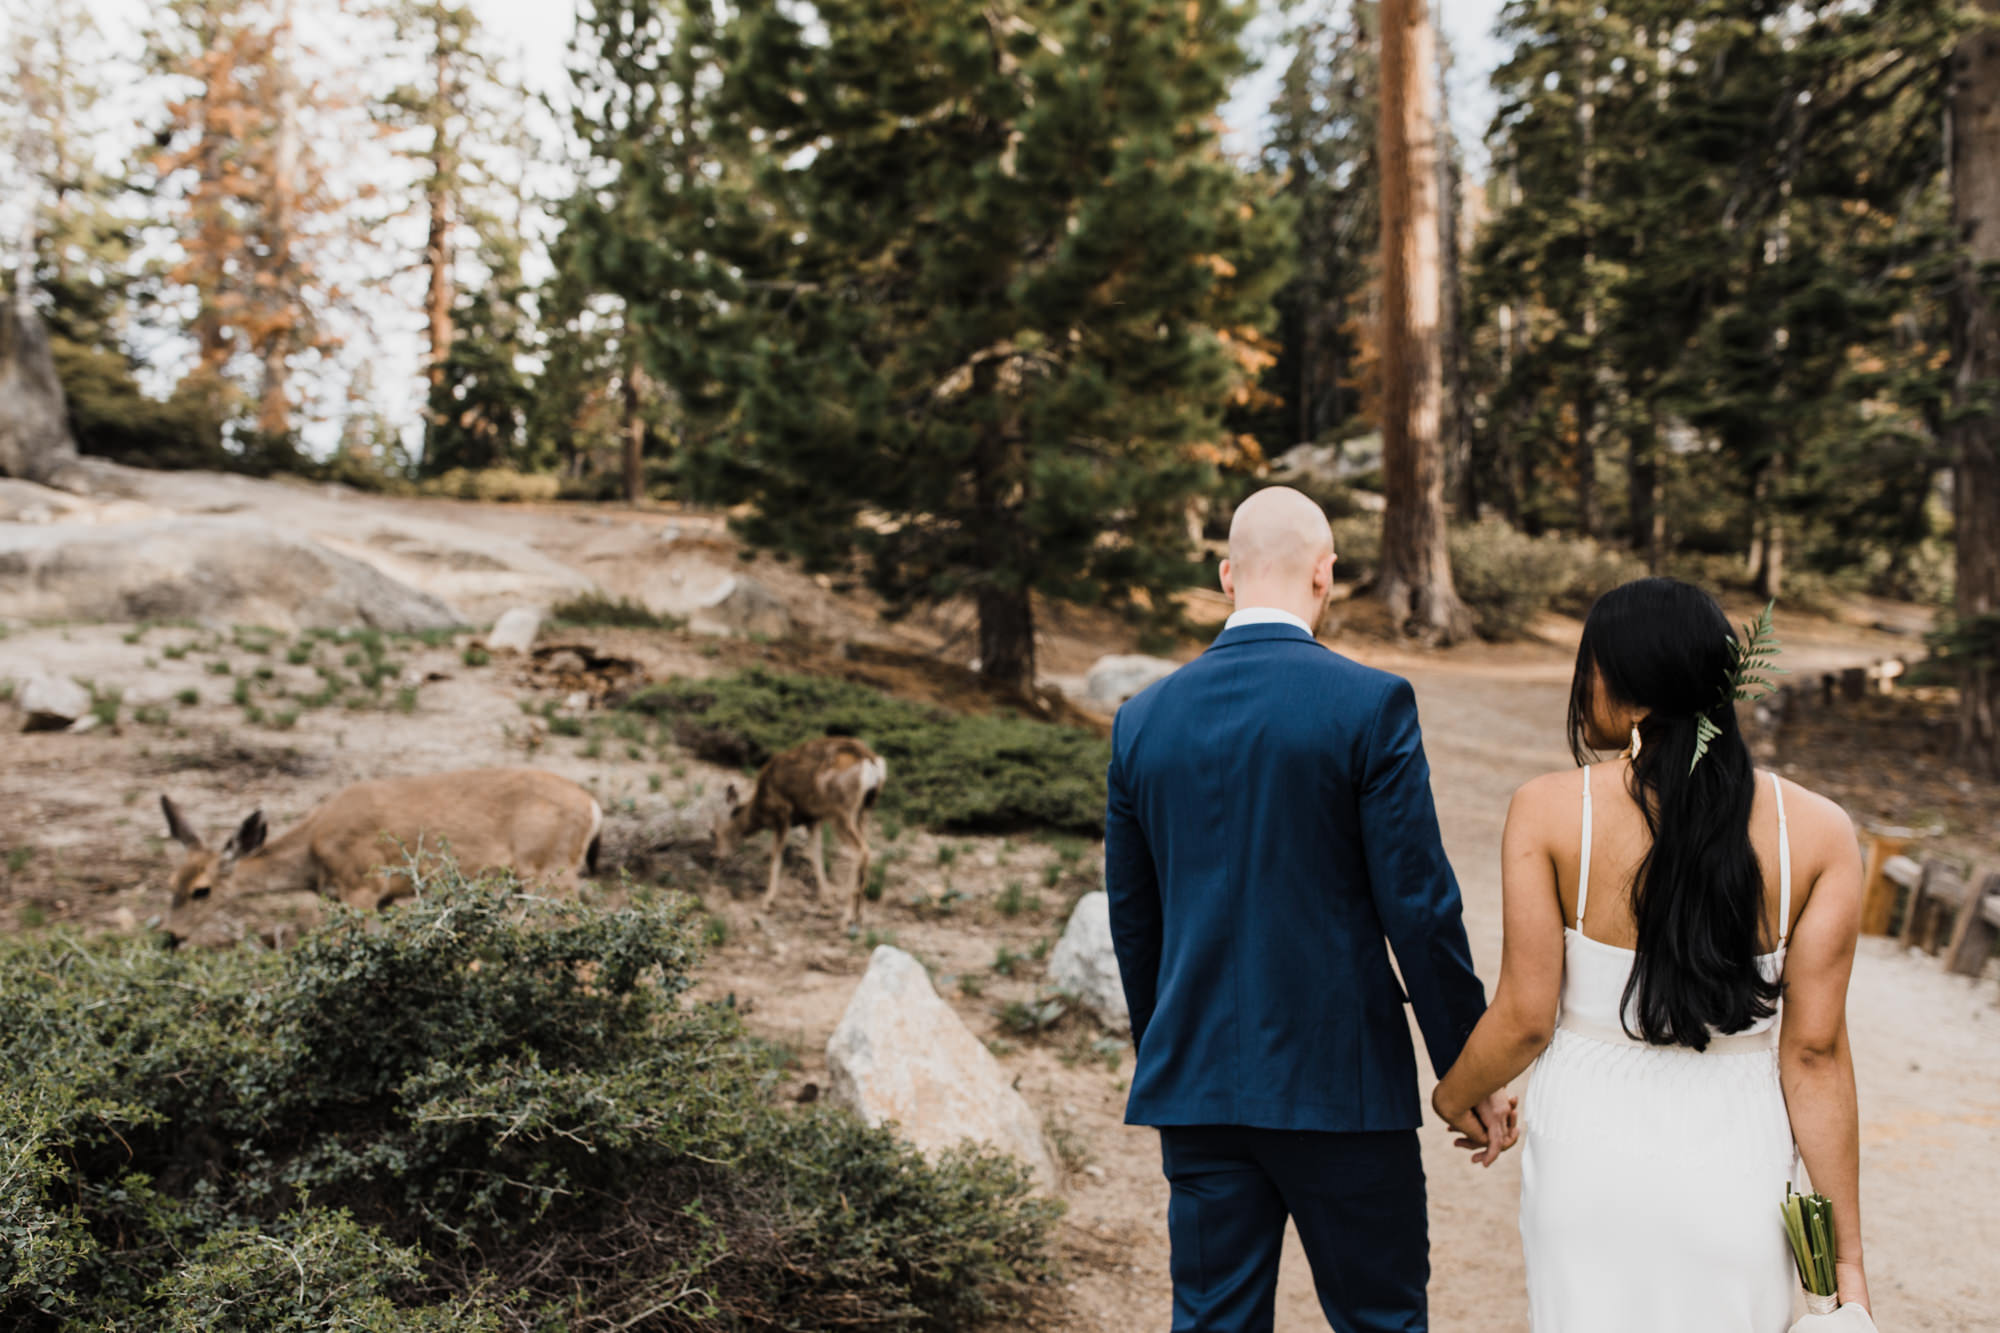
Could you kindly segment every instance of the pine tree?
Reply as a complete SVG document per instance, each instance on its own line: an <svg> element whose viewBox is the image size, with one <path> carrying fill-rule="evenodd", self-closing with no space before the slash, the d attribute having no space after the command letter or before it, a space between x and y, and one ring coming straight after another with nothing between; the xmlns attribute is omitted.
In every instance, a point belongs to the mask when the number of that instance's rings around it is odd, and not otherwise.
<svg viewBox="0 0 2000 1333"><path fill-rule="evenodd" d="M1263 385L1284 404L1281 412L1260 413L1252 423L1270 453L1300 443L1343 438L1365 423L1364 406L1379 398L1379 387L1364 379L1364 344L1378 278L1380 207L1376 166L1378 85L1373 0L1325 4L1305 13L1283 44L1292 52L1269 110L1270 129L1262 157L1264 171L1277 178L1293 209L1297 273L1275 298L1279 354Z"/></svg>
<svg viewBox="0 0 2000 1333"><path fill-rule="evenodd" d="M1035 683L1035 596L1142 606L1169 619L1173 593L1193 577L1185 515L1211 471L1198 457L1222 441L1222 413L1247 376L1234 348L1261 318L1278 280L1284 211L1219 154L1215 112L1242 63L1239 9L1214 0L1169 6L1138 0L974 8L944 0L846 0L818 6L814 29L769 0L744 7L730 31L735 56L723 96L736 111L731 136L750 147L757 202L775 226L744 224L742 353L714 363L733 394L729 465L755 512L743 531L822 570L860 559L874 586L900 608L966 599L976 615L976 662L987 680L1026 693Z"/></svg>
<svg viewBox="0 0 2000 1333"><path fill-rule="evenodd" d="M147 52L156 71L192 82L190 95L171 101L150 163L158 195L180 205L171 214L182 252L167 277L191 290L197 307L190 327L196 343L197 365L177 395L199 412L216 434L239 416L246 399L234 379L239 355L250 357L257 386L254 430L244 434L243 463L257 469L298 467L294 392L289 379L296 359L331 347L318 313L339 298L318 259L326 232L344 206L330 194L322 167L306 144L305 123L317 100L297 71L295 0L172 0L154 8Z"/></svg>
<svg viewBox="0 0 2000 1333"><path fill-rule="evenodd" d="M1978 0L1977 11L1983 22L1959 40L1951 61L1951 177L1953 216L1964 246L1954 285L1953 341L1957 402L1951 433L1955 442L1956 592L1957 631L1968 642L1961 688L1960 734L1963 751L1990 772L2000 773L2000 0Z"/></svg>
<svg viewBox="0 0 2000 1333"><path fill-rule="evenodd" d="M1379 11L1381 33L1380 184L1382 199L1382 334L1384 518L1381 562L1375 590L1399 626L1441 643L1463 638L1471 633L1471 614L1456 593L1451 574L1444 505L1444 470L1441 445L1442 375L1439 320L1439 178L1436 151L1435 44L1428 0L1382 0Z"/></svg>

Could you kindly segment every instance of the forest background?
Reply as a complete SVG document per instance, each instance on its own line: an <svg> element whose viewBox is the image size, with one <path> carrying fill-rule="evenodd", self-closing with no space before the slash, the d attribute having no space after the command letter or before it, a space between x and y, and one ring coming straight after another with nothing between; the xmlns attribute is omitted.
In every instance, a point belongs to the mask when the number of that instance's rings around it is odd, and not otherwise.
<svg viewBox="0 0 2000 1333"><path fill-rule="evenodd" d="M1975 760L2000 763L2000 317L2000 48L1994 0L1766 3L1516 1L1500 9L1468 80L1423 3L1311 0L1257 14L1216 0L1061 0L978 7L942 0L708 4L591 0L534 26L535 58L509 59L517 22L476 6L415 0L172 0L146 9L55 0L10 12L5 213L17 292L47 321L79 446L133 464L298 473L365 486L523 499L647 497L734 507L742 534L819 569L853 570L899 607L964 597L976 608L979 669L1000 682L1033 682L1036 597L1112 605L1168 628L1234 498L1277 474L1305 483L1338 521L1343 557L1411 633L1435 640L1518 629L1522 604L1575 601L1644 569L1791 600L1868 592L1937 606L1936 649L1961 681L1961 742Z"/></svg>

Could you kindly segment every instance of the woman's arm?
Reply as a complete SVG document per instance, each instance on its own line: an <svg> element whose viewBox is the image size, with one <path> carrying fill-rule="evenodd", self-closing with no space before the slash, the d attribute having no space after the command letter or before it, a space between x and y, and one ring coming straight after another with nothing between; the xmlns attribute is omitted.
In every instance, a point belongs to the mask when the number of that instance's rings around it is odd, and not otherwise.
<svg viewBox="0 0 2000 1333"><path fill-rule="evenodd" d="M1785 971L1786 986L1780 1037L1780 1074L1793 1133L1814 1189L1831 1199L1839 1264L1841 1301L1869 1307L1864 1270L1858 1183L1858 1114L1854 1074L1846 1027L1846 997L1857 942L1861 895L1861 862L1850 820L1836 807L1824 802L1813 818L1814 843L1825 849L1821 869L1789 943Z"/></svg>
<svg viewBox="0 0 2000 1333"><path fill-rule="evenodd" d="M1564 920L1554 863L1549 854L1543 812L1548 806L1549 779L1540 779L1517 791L1510 805L1502 847L1504 944L1500 978L1492 1001L1454 1065L1435 1089L1432 1100L1435 1111L1468 1138L1484 1142L1483 1130L1472 1109L1520 1075L1549 1043L1557 1015L1564 958Z"/></svg>

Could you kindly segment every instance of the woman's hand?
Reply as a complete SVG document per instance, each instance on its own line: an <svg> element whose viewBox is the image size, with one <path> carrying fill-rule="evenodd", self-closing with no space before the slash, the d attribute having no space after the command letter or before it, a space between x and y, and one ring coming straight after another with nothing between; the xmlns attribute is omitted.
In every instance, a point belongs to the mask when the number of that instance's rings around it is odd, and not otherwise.
<svg viewBox="0 0 2000 1333"><path fill-rule="evenodd" d="M1862 1263L1858 1260L1838 1260L1835 1265L1839 1299L1842 1305L1856 1304L1873 1315Z"/></svg>

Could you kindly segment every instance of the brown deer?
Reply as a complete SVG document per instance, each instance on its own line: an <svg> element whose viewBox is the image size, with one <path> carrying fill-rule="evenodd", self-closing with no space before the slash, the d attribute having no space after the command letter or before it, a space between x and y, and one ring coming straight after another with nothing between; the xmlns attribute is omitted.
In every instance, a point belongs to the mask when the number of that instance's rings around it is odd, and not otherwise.
<svg viewBox="0 0 2000 1333"><path fill-rule="evenodd" d="M839 840L856 854L853 886L841 924L844 930L858 921L869 856L862 820L875 803L886 779L886 763L863 742L849 737L827 737L808 741L773 757L760 771L753 794L745 801L733 783L725 791L728 812L716 828L717 857L729 857L743 838L764 828L773 832L772 858L763 905L767 910L778 889L784 846L791 827L807 825L816 889L823 896L827 891L821 825L830 821Z"/></svg>
<svg viewBox="0 0 2000 1333"><path fill-rule="evenodd" d="M268 843L262 810L250 814L219 849L210 848L169 796L160 798L170 834L187 850L172 879L172 898L162 926L178 943L218 910L251 899L310 892L365 910L377 908L414 893L407 859L448 851L467 875L507 869L563 893L574 893L581 866L595 871L603 814L595 799L576 783L539 769L510 768L462 771L368 781L348 786L310 811L292 830Z"/></svg>

